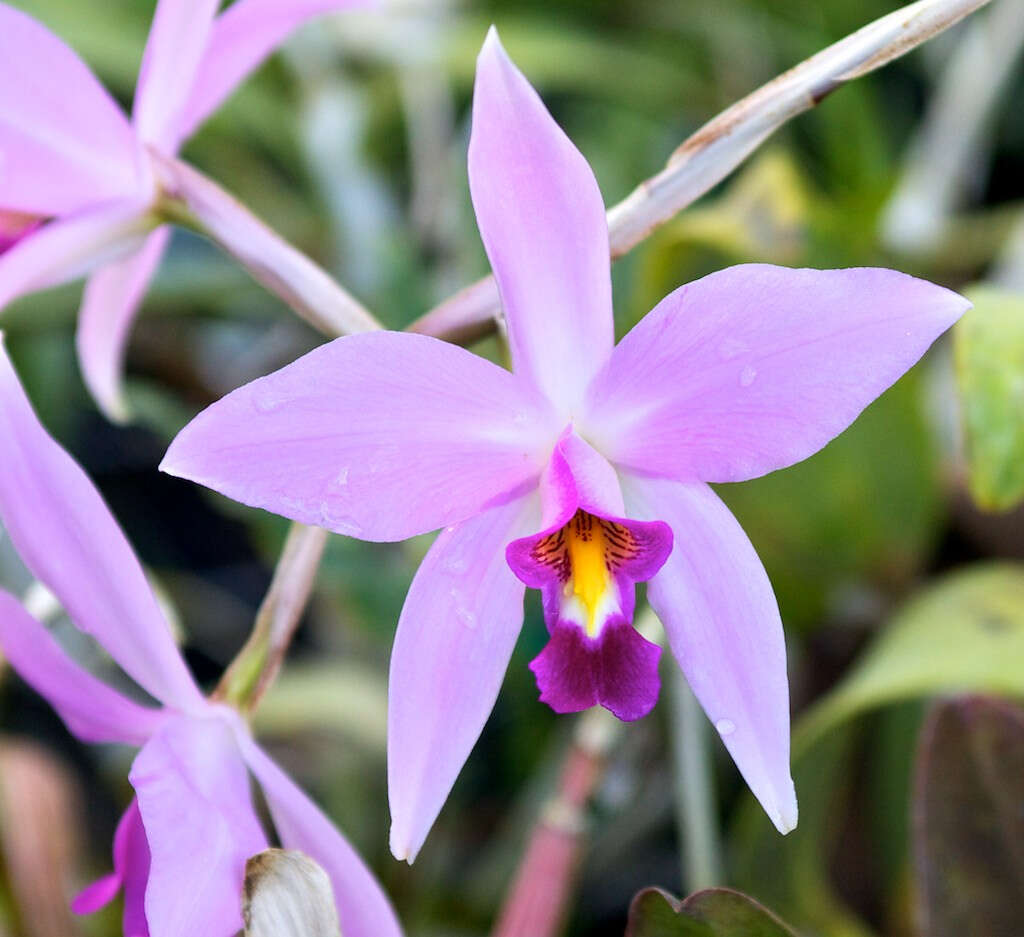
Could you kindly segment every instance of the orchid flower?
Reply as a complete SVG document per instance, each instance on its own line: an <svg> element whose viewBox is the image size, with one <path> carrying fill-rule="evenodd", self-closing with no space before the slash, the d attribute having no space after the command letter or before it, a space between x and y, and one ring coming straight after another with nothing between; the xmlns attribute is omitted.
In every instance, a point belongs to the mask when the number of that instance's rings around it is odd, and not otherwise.
<svg viewBox="0 0 1024 937"><path fill-rule="evenodd" d="M78 321L77 348L84 379L97 404L113 419L127 417L121 387L124 349L131 324L168 243L170 229L155 212L160 187L148 153L152 150L170 157L251 71L298 26L314 16L359 5L371 0L239 0L218 16L219 0L159 0L143 57L130 121L88 68L69 47L29 15L0 2L0 309L27 292L52 286L90 272ZM6 238L4 217L23 216L20 234L32 222L47 221L30 237Z"/></svg>
<svg viewBox="0 0 1024 937"><path fill-rule="evenodd" d="M246 859L268 847L250 795L249 772L261 786L279 836L285 846L307 853L329 872L346 937L400 937L400 929L386 897L362 861L329 820L257 744L238 711L204 698L190 675L132 549L93 485L75 462L47 434L35 416L0 341L0 443L5 457L0 479L0 518L16 549L32 573L58 597L74 623L97 640L132 679L162 705L160 709L133 701L78 666L15 597L0 589L0 648L20 676L51 703L71 731L83 741L124 743L141 746L129 776L136 796L118 825L113 846L114 872L86 889L73 903L78 912L95 911L124 890L124 937L230 937L242 927L241 898Z"/></svg>
<svg viewBox="0 0 1024 937"><path fill-rule="evenodd" d="M614 348L607 223L601 196L591 169L505 53L492 30L478 59L469 158L470 191L507 320L513 374L458 347L421 335L380 332L341 338L232 393L200 414L173 442L161 467L246 503L364 540L393 541L443 527L414 578L398 624L390 671L388 751L393 853L413 860L494 704L523 619L524 587L539 588L551 640L531 665L544 700L561 713L601 704L626 721L647 714L657 699L659 649L631 628L635 582L648 581L647 598L664 625L672 652L752 791L782 833L794 828L798 813L789 764L789 706L783 628L769 580L748 538L707 483L750 479L806 459L849 425L865 406L902 375L970 304L944 288L884 269L800 270L754 264L722 270L672 292Z"/></svg>

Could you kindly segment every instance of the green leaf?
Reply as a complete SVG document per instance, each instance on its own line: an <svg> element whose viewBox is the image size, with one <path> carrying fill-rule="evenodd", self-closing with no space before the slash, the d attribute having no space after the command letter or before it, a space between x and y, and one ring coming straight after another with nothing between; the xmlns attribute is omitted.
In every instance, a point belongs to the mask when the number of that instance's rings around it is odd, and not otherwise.
<svg viewBox="0 0 1024 937"><path fill-rule="evenodd" d="M778 147L766 150L739 173L724 195L710 204L692 207L664 226L659 234L659 247L692 249L694 245L712 247L741 261L753 257L776 263L795 263L803 256L810 206L810 196L796 159L784 149Z"/></svg>
<svg viewBox="0 0 1024 937"><path fill-rule="evenodd" d="M792 834L780 838L760 808L750 797L737 818L733 840L738 884L786 914L796 925L834 937L866 937L872 931L854 916L834 890L827 872L831 853L841 847L836 838L856 760L871 752L870 742L858 749L851 721L880 707L954 691L982 692L1024 696L1024 575L1024 564L994 563L975 566L943 578L901 609L840 683L796 723L793 735L793 770L800 807L800 824Z"/></svg>
<svg viewBox="0 0 1024 937"><path fill-rule="evenodd" d="M992 287L981 287L967 291L974 305L955 326L954 333L956 372L961 396L970 492L980 507L991 510L1008 510L1024 499L1024 337L1024 295Z"/></svg>
<svg viewBox="0 0 1024 937"><path fill-rule="evenodd" d="M916 783L915 863L921 932L933 937L960 937L971 934L1001 935L1021 932L1020 898L1024 891L1024 811L1024 712L1001 701L974 697L942 703L934 709L922 734Z"/></svg>
<svg viewBox="0 0 1024 937"><path fill-rule="evenodd" d="M385 750L387 690L383 675L370 667L350 659L340 660L329 658L322 661L290 663L283 670L269 690L254 717L254 725L261 734L288 738L304 732L337 733L358 744L368 753L383 756Z"/></svg>
<svg viewBox="0 0 1024 937"><path fill-rule="evenodd" d="M659 888L647 888L638 893L631 903L625 937L795 937L794 932L762 905L740 892L719 888L697 892L681 902Z"/></svg>
<svg viewBox="0 0 1024 937"><path fill-rule="evenodd" d="M748 798L737 820L732 836L734 872L738 886L780 911L799 928L830 937L873 937L872 931L854 915L834 892L829 876L828 857L841 834L837 818L842 816L850 793L854 734L843 727L824 736L813 748L794 758L793 774L799 801L800 816L797 828L785 837L781 837L753 798Z"/></svg>
<svg viewBox="0 0 1024 937"><path fill-rule="evenodd" d="M898 613L846 678L801 720L794 735L795 753L806 751L811 744L839 724L862 712L887 704L954 690L1024 695L1024 671L1019 664L1024 658L1024 565L1007 563L983 564L949 576L921 594Z"/></svg>

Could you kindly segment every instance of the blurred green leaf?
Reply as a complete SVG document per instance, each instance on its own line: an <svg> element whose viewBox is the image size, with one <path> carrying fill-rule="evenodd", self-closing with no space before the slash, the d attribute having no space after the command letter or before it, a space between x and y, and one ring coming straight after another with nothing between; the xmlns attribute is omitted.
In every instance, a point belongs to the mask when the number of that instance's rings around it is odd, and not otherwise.
<svg viewBox="0 0 1024 937"><path fill-rule="evenodd" d="M667 246L706 245L743 260L754 257L778 263L794 262L802 255L810 207L809 191L794 157L781 147L767 150L742 171L723 197L708 205L691 208L666 225L658 236Z"/></svg>
<svg viewBox="0 0 1024 937"><path fill-rule="evenodd" d="M383 675L369 668L349 661L328 660L324 662L289 664L271 687L256 714L254 724L258 732L285 738L300 732L334 732L358 743L369 752L383 755L385 747L387 693Z"/></svg>
<svg viewBox="0 0 1024 937"><path fill-rule="evenodd" d="M852 734L847 727L840 727L794 759L793 774L799 801L800 816L797 828L785 837L781 837L753 798L747 798L733 831L734 872L738 886L780 911L798 927L831 937L873 937L872 931L852 913L835 893L829 877L828 856L842 832L836 821L848 797L853 776L851 770Z"/></svg>
<svg viewBox="0 0 1024 937"><path fill-rule="evenodd" d="M1007 510L1024 499L1024 341L1024 295L988 286L969 290L967 295L975 303L954 328L956 371L962 402L970 492L980 507L991 510Z"/></svg>
<svg viewBox="0 0 1024 937"><path fill-rule="evenodd" d="M779 837L756 803L749 797L734 829L737 879L741 887L777 908L797 924L832 937L864 937L872 932L854 916L835 892L828 875L829 857L842 831L835 822L854 778L850 720L878 707L949 691L974 691L1024 695L1024 675L1019 662L1024 659L1024 566L1017 564L984 564L946 577L922 593L897 614L843 681L797 722L793 736L793 770L800 807L800 826L785 838Z"/></svg>
<svg viewBox="0 0 1024 937"><path fill-rule="evenodd" d="M1024 892L1024 810L1024 712L1001 701L975 697L942 703L935 708L922 734L916 782L915 829L914 845L921 932L931 937L960 937L977 934L992 937L1020 935L1024 921L1019 900Z"/></svg>
<svg viewBox="0 0 1024 937"><path fill-rule="evenodd" d="M649 888L637 893L631 904L625 937L794 937L794 933L768 910L746 895L727 889L710 889L695 893L681 902L657 888Z"/></svg>
<svg viewBox="0 0 1024 937"><path fill-rule="evenodd" d="M799 754L838 725L867 710L898 701L952 691L972 691L1024 696L1024 565L983 564L949 576L923 592L898 613L845 679L800 721L794 734L794 749Z"/></svg>

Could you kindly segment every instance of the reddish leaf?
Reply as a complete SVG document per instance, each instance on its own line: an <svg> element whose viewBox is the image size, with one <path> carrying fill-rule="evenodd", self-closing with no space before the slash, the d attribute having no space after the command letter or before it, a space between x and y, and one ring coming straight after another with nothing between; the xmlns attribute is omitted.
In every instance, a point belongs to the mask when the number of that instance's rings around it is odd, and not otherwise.
<svg viewBox="0 0 1024 937"><path fill-rule="evenodd" d="M977 696L936 704L922 732L915 784L914 827L914 857L918 896L919 932L926 937L966 937L973 934L988 937L1020 937L1024 929L1024 712L1004 701Z"/></svg>

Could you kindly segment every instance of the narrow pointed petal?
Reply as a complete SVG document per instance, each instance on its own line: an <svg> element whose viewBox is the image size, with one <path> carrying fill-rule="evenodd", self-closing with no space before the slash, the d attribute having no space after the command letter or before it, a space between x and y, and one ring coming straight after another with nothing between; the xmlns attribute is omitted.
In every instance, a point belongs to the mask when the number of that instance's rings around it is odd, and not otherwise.
<svg viewBox="0 0 1024 937"><path fill-rule="evenodd" d="M142 706L128 699L83 669L65 653L46 628L27 612L13 596L0 589L0 650L19 676L50 703L74 735L85 741L142 744L161 722L161 711Z"/></svg>
<svg viewBox="0 0 1024 937"><path fill-rule="evenodd" d="M242 928L241 895L246 859L268 846L252 805L247 768L231 728L221 718L179 718L169 722L139 752L129 776L136 793L152 861L144 901L151 937L179 937L202 934L206 937L230 937Z"/></svg>
<svg viewBox="0 0 1024 937"><path fill-rule="evenodd" d="M135 136L124 114L87 67L72 50L33 17L0 2L0 203L5 209L43 216L63 215L108 200L128 197L144 188Z"/></svg>
<svg viewBox="0 0 1024 937"><path fill-rule="evenodd" d="M210 37L214 17L221 0L158 0L140 69L133 110L133 122L140 139L168 153L174 153L182 138L181 132L186 105Z"/></svg>
<svg viewBox="0 0 1024 937"><path fill-rule="evenodd" d="M242 387L201 413L173 442L160 468L165 471L206 485L234 499L303 522L367 540L398 540L457 522L526 489L538 476L556 438L543 400L514 375L464 350L424 336L379 332L336 339L273 374Z"/></svg>
<svg viewBox="0 0 1024 937"><path fill-rule="evenodd" d="M82 470L41 427L0 343L0 449L3 453L3 470L0 474L0 519L23 561L37 578L54 592L77 626L97 639L130 676L161 702L187 710L203 704L202 698L187 670L136 557L102 499Z"/></svg>
<svg viewBox="0 0 1024 937"><path fill-rule="evenodd" d="M392 655L389 682L388 743L388 782L392 821L391 850L398 859L414 860L492 710L523 621L524 585L516 579L505 561L506 544L536 527L540 515L536 497L531 496L486 512L440 534L416 574L401 614Z"/></svg>
<svg viewBox="0 0 1024 937"><path fill-rule="evenodd" d="M86 286L82 306L79 313L76 341L79 360L85 382L95 401L110 419L121 422L127 419L128 413L121 386L124 354L128 333L151 280L161 260L171 233L170 226L162 226L149 235L143 246L133 254L105 266L91 276Z"/></svg>
<svg viewBox="0 0 1024 937"><path fill-rule="evenodd" d="M588 394L588 412L581 420L581 430L612 462L649 474L714 482L750 479L806 459L847 427L865 407L907 371L971 304L947 289L886 269L809 270L754 264L728 268L686 285L669 295L623 339Z"/></svg>
<svg viewBox="0 0 1024 937"><path fill-rule="evenodd" d="M552 399L568 409L577 403L587 383L611 353L613 333L608 231L602 198L590 166L553 119L528 81L508 58L492 28L478 59L473 105L473 125L469 151L469 182L479 228L497 281L508 326L515 370L527 376Z"/></svg>
<svg viewBox="0 0 1024 937"><path fill-rule="evenodd" d="M127 937L150 937L145 915L145 891L150 869L150 853L137 799L134 799L120 820L115 833L113 848L114 872L84 889L72 902L72 910L79 914L93 913L106 905L124 888L123 932Z"/></svg>
<svg viewBox="0 0 1024 937"><path fill-rule="evenodd" d="M373 0L238 0L216 19L191 92L181 126L182 139L187 138L214 111L218 108L259 64L296 29L310 19L328 13L372 4Z"/></svg>
<svg viewBox="0 0 1024 937"><path fill-rule="evenodd" d="M790 734L789 701L784 637L776 600L762 564L735 518L706 485L624 476L623 485L630 514L667 521L674 531L674 550L660 572L648 583L647 599L665 626L670 646L698 700L717 729L750 788L781 833L795 828L798 810L789 765Z"/></svg>
<svg viewBox="0 0 1024 937"><path fill-rule="evenodd" d="M251 770L263 789L276 829L285 848L300 850L321 865L331 879L343 936L348 937L401 937L401 928L389 901L373 875L350 845L333 824L291 779L254 743L245 746L245 755Z"/></svg>
<svg viewBox="0 0 1024 937"><path fill-rule="evenodd" d="M109 204L50 222L19 240L0 256L0 310L19 296L76 279L108 262L117 260L140 246L154 224L148 214L148 205L132 201Z"/></svg>

